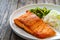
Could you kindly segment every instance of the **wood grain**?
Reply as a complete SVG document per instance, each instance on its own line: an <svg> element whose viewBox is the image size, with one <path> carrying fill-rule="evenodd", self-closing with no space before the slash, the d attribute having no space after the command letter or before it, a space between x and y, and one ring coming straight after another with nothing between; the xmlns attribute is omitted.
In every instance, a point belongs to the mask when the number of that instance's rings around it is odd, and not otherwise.
<svg viewBox="0 0 60 40"><path fill-rule="evenodd" d="M18 0L1 0L0 6L1 8L0 8L0 16L1 16L1 20L0 20L1 22L0 23L1 23L1 29L3 30L0 32L1 33L0 36L1 36L1 40L4 40L5 35L6 31L11 26L9 25L9 18L13 11L17 9L17 2ZM10 33L11 30L7 32ZM7 40L9 38L9 35L8 38L5 39ZM6 36L7 37L7 36Z"/></svg>

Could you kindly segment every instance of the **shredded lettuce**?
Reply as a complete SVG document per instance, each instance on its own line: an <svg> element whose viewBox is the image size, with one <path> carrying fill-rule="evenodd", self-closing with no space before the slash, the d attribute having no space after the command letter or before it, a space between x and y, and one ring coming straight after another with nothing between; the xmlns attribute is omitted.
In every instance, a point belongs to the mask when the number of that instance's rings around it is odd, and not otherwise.
<svg viewBox="0 0 60 40"><path fill-rule="evenodd" d="M55 16L58 17L56 18L60 20L60 15Z"/></svg>

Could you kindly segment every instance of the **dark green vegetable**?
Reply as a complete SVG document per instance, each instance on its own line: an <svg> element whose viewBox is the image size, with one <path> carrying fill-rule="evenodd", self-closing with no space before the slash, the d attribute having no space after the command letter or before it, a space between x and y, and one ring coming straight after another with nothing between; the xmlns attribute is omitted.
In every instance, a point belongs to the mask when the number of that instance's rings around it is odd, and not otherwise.
<svg viewBox="0 0 60 40"><path fill-rule="evenodd" d="M37 7L33 9L30 9L30 11L37 15L37 16L41 18L47 15L47 14L51 11L46 8L47 7L41 8Z"/></svg>

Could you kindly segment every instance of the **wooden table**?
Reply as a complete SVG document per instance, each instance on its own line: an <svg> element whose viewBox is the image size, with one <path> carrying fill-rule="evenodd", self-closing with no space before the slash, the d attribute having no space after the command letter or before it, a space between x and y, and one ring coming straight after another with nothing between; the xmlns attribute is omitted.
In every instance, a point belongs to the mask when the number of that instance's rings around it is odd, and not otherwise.
<svg viewBox="0 0 60 40"><path fill-rule="evenodd" d="M9 22L9 18L13 11L19 8L29 4L42 3L49 3L56 4L60 4L59 1L60 0L49 0L51 1L47 0L0 0L0 40L24 40L24 39L16 35L11 28Z"/></svg>

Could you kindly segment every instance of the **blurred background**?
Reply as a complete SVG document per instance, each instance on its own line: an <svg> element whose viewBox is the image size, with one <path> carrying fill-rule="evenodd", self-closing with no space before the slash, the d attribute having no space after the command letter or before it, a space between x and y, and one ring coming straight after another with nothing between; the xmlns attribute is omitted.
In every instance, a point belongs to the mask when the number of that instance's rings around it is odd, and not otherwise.
<svg viewBox="0 0 60 40"><path fill-rule="evenodd" d="M0 40L26 40L16 35L10 27L9 22L9 18L13 11L17 9L26 5L33 4L46 3L55 4L56 5L60 5L60 0L0 0Z"/></svg>

